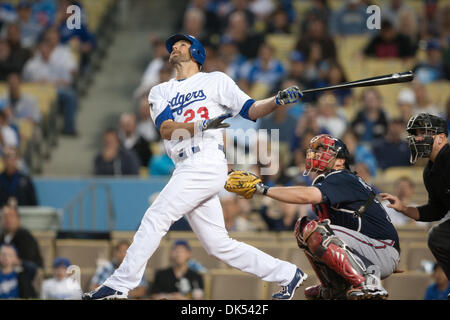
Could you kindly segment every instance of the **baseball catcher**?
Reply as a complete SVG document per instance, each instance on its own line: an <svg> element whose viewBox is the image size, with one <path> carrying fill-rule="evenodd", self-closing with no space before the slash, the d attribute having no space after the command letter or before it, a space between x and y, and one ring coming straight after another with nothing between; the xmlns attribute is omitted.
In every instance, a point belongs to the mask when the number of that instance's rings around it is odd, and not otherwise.
<svg viewBox="0 0 450 320"><path fill-rule="evenodd" d="M320 280L320 284L305 289L306 299L385 299L389 295L382 286L380 280L386 278L396 270L400 256L400 249L398 235L385 210L376 198L372 188L354 173L350 171L348 149L342 141L329 135L320 135L313 138L307 151L306 163L304 175L314 172L318 174L311 187L298 186L290 187L269 187L263 184L259 178L251 173L240 171L233 171L229 173L225 189L243 196L249 200L255 192L280 201L298 204L312 204L318 219L310 221L304 216L297 221L294 232L298 245L303 250Z"/></svg>

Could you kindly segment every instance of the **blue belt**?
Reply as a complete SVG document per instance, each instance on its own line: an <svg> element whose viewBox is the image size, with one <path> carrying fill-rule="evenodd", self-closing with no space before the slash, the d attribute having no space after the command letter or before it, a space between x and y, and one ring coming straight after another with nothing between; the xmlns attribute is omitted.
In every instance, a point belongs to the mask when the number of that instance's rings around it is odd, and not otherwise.
<svg viewBox="0 0 450 320"><path fill-rule="evenodd" d="M186 159L188 155L187 152L183 151L181 151L178 155L178 159L181 160ZM191 146L192 154L194 154L200 151L200 147L198 146L193 146L192 148ZM224 152L224 146L219 144L217 148L223 152Z"/></svg>

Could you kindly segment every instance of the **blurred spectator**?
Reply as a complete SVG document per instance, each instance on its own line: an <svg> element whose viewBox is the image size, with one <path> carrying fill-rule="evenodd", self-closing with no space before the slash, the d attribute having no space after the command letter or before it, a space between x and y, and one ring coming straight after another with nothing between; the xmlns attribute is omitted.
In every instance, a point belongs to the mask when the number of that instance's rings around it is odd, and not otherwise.
<svg viewBox="0 0 450 320"><path fill-rule="evenodd" d="M439 107L435 105L429 97L426 85L422 84L423 83L416 82L413 86L414 91L416 100L416 104L413 110L414 115L421 113L429 113L437 116L441 116L441 112Z"/></svg>
<svg viewBox="0 0 450 320"><path fill-rule="evenodd" d="M164 148L164 144L160 141L155 149L157 151L152 155L149 166L149 171L152 176L163 176L170 175L174 171L175 167L174 163L170 157L167 154Z"/></svg>
<svg viewBox="0 0 450 320"><path fill-rule="evenodd" d="M370 174L373 178L376 175L378 166L377 165L377 161L370 148L363 144L359 142L356 136L353 131L347 130L342 137L343 142L345 143L349 151L351 158L352 158L350 162L355 164L364 164L367 168Z"/></svg>
<svg viewBox="0 0 450 320"><path fill-rule="evenodd" d="M402 135L405 129L403 121L400 119L394 119L389 124L385 137L374 141L373 144L373 152L377 160L379 167L383 170L391 167L404 166L409 166L410 152L408 142L404 139L402 139Z"/></svg>
<svg viewBox="0 0 450 320"><path fill-rule="evenodd" d="M231 39L237 44L239 52L248 59L252 59L256 57L260 46L264 41L263 35L252 32L249 27L250 25L248 19L245 14L241 11L236 11L230 15L228 21L226 30L225 35Z"/></svg>
<svg viewBox="0 0 450 320"><path fill-rule="evenodd" d="M11 147L4 150L3 157L4 169L0 176L0 206L5 205L11 197L15 198L19 206L37 206L38 202L34 186L32 179L19 169L19 157L17 149Z"/></svg>
<svg viewBox="0 0 450 320"><path fill-rule="evenodd" d="M378 138L382 138L386 132L388 123L386 114L383 109L381 100L382 98L378 90L374 88L368 88L363 91L362 96L362 107L355 117L351 124L352 129L360 140L364 142L370 142Z"/></svg>
<svg viewBox="0 0 450 320"><path fill-rule="evenodd" d="M80 285L75 279L69 276L68 271L69 266L71 265L69 259L61 257L54 258L53 267L53 277L49 279L43 280L41 287L41 299L66 300L80 300L82 292Z"/></svg>
<svg viewBox="0 0 450 320"><path fill-rule="evenodd" d="M250 29L254 29L257 16L250 10L249 3L255 1L255 0L252 1L248 0L233 0L235 1L230 1L230 6L231 4L230 10L228 14L228 18L226 18L227 23L228 22L231 15L237 12L240 12L244 14L248 23Z"/></svg>
<svg viewBox="0 0 450 320"><path fill-rule="evenodd" d="M301 87L306 88L310 88L313 86L308 78L305 74L306 66L306 59L304 55L300 52L295 50L291 52L289 62L289 66L287 70L288 73L286 77L288 79L294 79ZM280 86L284 89L286 87ZM302 101L304 101L303 99L302 97Z"/></svg>
<svg viewBox="0 0 450 320"><path fill-rule="evenodd" d="M10 147L14 147L14 148L18 147L19 143L19 137L17 132L12 128L6 109L2 109L6 107L5 101L2 101L3 107L0 111L0 151L3 152L6 148Z"/></svg>
<svg viewBox="0 0 450 320"><path fill-rule="evenodd" d="M359 0L346 0L342 8L336 11L332 15L330 25L330 32L339 36L345 36L359 34L365 34L371 31L371 30L367 28L367 20L368 16L366 12L366 6Z"/></svg>
<svg viewBox="0 0 450 320"><path fill-rule="evenodd" d="M419 23L421 35L421 39L428 39L436 37L439 37L440 34L441 8L439 8L439 0L423 0L423 9L420 13L420 19Z"/></svg>
<svg viewBox="0 0 450 320"><path fill-rule="evenodd" d="M147 95L142 95L139 101L139 109L138 116L139 118L137 126L137 133L141 136L147 141L152 142L159 140L160 136L159 137L159 132L156 128L151 118L150 113L150 109L147 97Z"/></svg>
<svg viewBox="0 0 450 320"><path fill-rule="evenodd" d="M42 116L35 97L27 94L23 94L21 90L21 81L20 74L16 73L11 73L8 77L8 94L6 97L6 106L12 113L14 119L27 119L31 121L36 124L40 124Z"/></svg>
<svg viewBox="0 0 450 320"><path fill-rule="evenodd" d="M412 206L416 206L416 204L413 200L415 189L415 184L408 176L403 176L395 180L394 185L395 195L406 205ZM390 208L385 205L389 202L382 202L385 209L388 214L390 219L395 226L402 226L406 225L411 224L415 221L391 208ZM419 223L422 224L422 222Z"/></svg>
<svg viewBox="0 0 450 320"><path fill-rule="evenodd" d="M111 276L114 272L120 265L124 259L127 251L130 245L129 241L121 240L114 246L112 255L114 256L111 261L101 266L97 269L95 274L91 280L90 285L89 291L93 290L104 283L107 278ZM132 299L142 299L147 295L148 285L147 281L145 279L145 273L139 285L128 293L128 297Z"/></svg>
<svg viewBox="0 0 450 320"><path fill-rule="evenodd" d="M434 283L428 286L426 290L424 300L447 300L450 293L450 283L441 266L438 262L434 266L432 276Z"/></svg>
<svg viewBox="0 0 450 320"><path fill-rule="evenodd" d="M96 156L94 160L94 175L110 175L114 176L129 175L138 175L139 171L139 160L135 153L127 150L121 146L118 134L114 129L107 129L103 135L103 142L102 151L98 154Z"/></svg>
<svg viewBox="0 0 450 320"><path fill-rule="evenodd" d="M305 34L301 36L296 45L296 50L300 51L305 55L307 60L310 60L314 49L312 45L316 44L320 47L321 55L321 59L325 60L329 59L336 60L336 49L334 41L332 37L328 33L325 25L322 19L316 18L318 19L312 19L309 25Z"/></svg>
<svg viewBox="0 0 450 320"><path fill-rule="evenodd" d="M380 58L401 58L405 59L414 57L416 49L413 45L410 38L403 34L399 34L389 20L383 20L381 24L381 29L379 33L372 38L364 50L365 56Z"/></svg>
<svg viewBox="0 0 450 320"><path fill-rule="evenodd" d="M23 67L27 61L31 56L31 51L28 49L23 47L21 43L21 36L19 24L15 23L8 25L7 29L7 33L6 40L8 41L12 55L16 61L18 68L17 72L22 72Z"/></svg>
<svg viewBox="0 0 450 320"><path fill-rule="evenodd" d="M274 48L267 43L263 43L259 48L258 52L258 56L256 59L249 62L250 65L248 69L248 73L244 77L247 82L251 85L258 84L263 84L267 86L269 90L273 90L275 86L282 78L285 72L282 62L274 57Z"/></svg>
<svg viewBox="0 0 450 320"><path fill-rule="evenodd" d="M71 41L76 41L76 45L75 47L80 56L80 73L83 74L87 69L89 63L90 57L96 46L96 40L94 35L89 30L82 18L81 23L79 27L75 28L68 28L67 19L71 16L72 12L67 10L68 7L72 5L76 5L82 9L81 5L78 1L70 0L60 0L58 10L56 14L54 24L58 30L60 35L60 43L68 45Z"/></svg>
<svg viewBox="0 0 450 320"><path fill-rule="evenodd" d="M22 265L17 255L17 252L13 245L5 244L0 244L0 299L15 299L20 298L24 299L37 298L37 295L33 286L30 274L34 271L30 271L26 265Z"/></svg>
<svg viewBox="0 0 450 320"><path fill-rule="evenodd" d="M55 17L58 7L58 2L54 0L41 0L37 1L32 1L32 19L45 28L50 26L54 23Z"/></svg>
<svg viewBox="0 0 450 320"><path fill-rule="evenodd" d="M365 163L359 162L353 165L354 170L358 176L362 178L365 182L370 184L371 179L372 181L372 176L368 167ZM372 189L374 189L374 188L372 185Z"/></svg>
<svg viewBox="0 0 450 320"><path fill-rule="evenodd" d="M328 4L328 0L312 0L311 4L304 14L301 20L301 27L302 33L306 32L309 25L313 20L318 19L322 19L324 24L327 26L329 19L330 21L331 12L330 8Z"/></svg>
<svg viewBox="0 0 450 320"><path fill-rule="evenodd" d="M206 45L209 41L208 36L204 29L205 21L205 15L203 11L195 7L191 7L184 12L182 34L188 34L194 37L199 40L202 44Z"/></svg>
<svg viewBox="0 0 450 320"><path fill-rule="evenodd" d="M15 198L2 207L2 232L0 235L0 243L4 243L14 245L17 250L17 253L20 260L29 267L35 271L39 268L43 268L44 267L42 258L38 244L33 235L25 228L21 227L20 216ZM34 275L30 278L34 278Z"/></svg>
<svg viewBox="0 0 450 320"><path fill-rule="evenodd" d="M137 130L136 115L129 113L123 113L120 118L120 126L119 137L123 146L126 150L134 152L138 157L140 161L140 165L144 167L148 166L151 156L152 156L150 147L150 143L141 136L139 134Z"/></svg>
<svg viewBox="0 0 450 320"><path fill-rule="evenodd" d="M256 20L261 21L268 20L266 19L271 19L270 16L273 12L275 9L274 2L271 0L246 0L248 3L248 7L251 12L256 16ZM287 22L289 23L290 21L288 15L287 18ZM283 11L287 13L285 9L281 8ZM287 0L289 1L282 1L285 3L291 1Z"/></svg>
<svg viewBox="0 0 450 320"><path fill-rule="evenodd" d="M409 37L413 46L415 50L417 50L420 37L420 33L418 20L416 12L407 5L401 8L398 13L398 19L394 20L395 26L399 33Z"/></svg>
<svg viewBox="0 0 450 320"><path fill-rule="evenodd" d="M323 67L327 70L323 80L318 82L315 87L322 87L336 85L344 83L348 81L343 68L338 62L333 61L328 63ZM337 98L337 102L339 106L348 106L351 102L352 95L352 91L349 87L344 89L333 90L333 95Z"/></svg>
<svg viewBox="0 0 450 320"><path fill-rule="evenodd" d="M272 12L271 16L268 20L268 24L267 27L265 31L266 34L288 34L292 33L291 26L287 12L281 8L279 8Z"/></svg>
<svg viewBox="0 0 450 320"><path fill-rule="evenodd" d="M39 46L39 51L29 60L24 68L23 76L25 80L33 82L48 83L55 85L57 89L58 99L58 103L64 115L64 127L62 133L71 136L76 136L75 119L78 103L77 93L72 86L77 69L77 64L69 48L63 45L59 45L59 36L58 32L55 28L51 28L46 32L45 39Z"/></svg>
<svg viewBox="0 0 450 320"><path fill-rule="evenodd" d="M230 3L221 1L216 1L212 2L208 0L191 0L186 3L186 7L181 11L180 10L181 14L176 20L175 30L181 30L183 27L184 17L184 13L191 8L199 9L203 12L204 16L204 28L208 35L218 34L222 31L225 26L225 16L229 11ZM224 6L224 11L218 8L219 6Z"/></svg>
<svg viewBox="0 0 450 320"><path fill-rule="evenodd" d="M303 147L305 152L309 145L310 139L316 135L321 134L328 134L329 132L324 128L320 126L317 120L319 115L319 112L317 107L308 104L304 110L303 116L298 119L297 125L293 142L292 143L291 150ZM303 141L306 143L302 143L305 136L309 136L312 135L309 140Z"/></svg>
<svg viewBox="0 0 450 320"><path fill-rule="evenodd" d="M225 65L225 71L233 80L237 81L241 79L242 75L242 68L246 61L247 61L245 57L239 52L237 44L234 40L227 36L222 36L220 42L218 51L218 55Z"/></svg>
<svg viewBox="0 0 450 320"><path fill-rule="evenodd" d="M151 42L152 42L152 54L153 58L149 63L141 79L140 85L136 90L134 95L137 97L141 95L150 90L153 86L162 82L160 78L160 71L163 67L170 68L173 75L174 70L172 66L168 63L168 59L169 55L165 45L164 41L158 38L154 38Z"/></svg>
<svg viewBox="0 0 450 320"><path fill-rule="evenodd" d="M404 0L389 0L389 2L382 6L381 11L383 15L384 19L386 19L394 23L397 30L402 30L401 18L402 20L402 15L406 14L410 14L413 21L411 21L415 26L415 31L417 32L418 17L417 17L416 13L412 7Z"/></svg>
<svg viewBox="0 0 450 320"><path fill-rule="evenodd" d="M36 21L32 19L32 2L22 1L20 1L17 7L19 29L20 28L21 43L24 48L32 48L36 45L41 34L43 30L43 26Z"/></svg>
<svg viewBox="0 0 450 320"><path fill-rule="evenodd" d="M21 68L21 63L19 59L11 53L11 48L7 40L0 39L0 81L6 81L9 74L15 72L20 72Z"/></svg>
<svg viewBox="0 0 450 320"><path fill-rule="evenodd" d="M445 116L444 118L446 119L447 125L449 129L449 134L450 132L450 97L447 99L445 111ZM450 134L449 135L450 137Z"/></svg>
<svg viewBox="0 0 450 320"><path fill-rule="evenodd" d="M183 240L176 240L172 246L170 253L171 266L169 268L157 270L155 274L154 281L151 287L151 299L158 300L164 299L175 300L185 300L192 299L194 300L203 299L204 295L204 287L202 275L189 268L188 262L191 257L191 249L187 241Z"/></svg>
<svg viewBox="0 0 450 320"><path fill-rule="evenodd" d="M0 32L5 25L12 23L17 20L17 15L15 11L13 6L9 3L5 1L0 0Z"/></svg>
<svg viewBox="0 0 450 320"><path fill-rule="evenodd" d="M425 84L444 79L450 80L450 74L445 73L445 68L442 55L442 49L439 43L439 40L428 41L426 49L427 55L427 60L416 65L413 70L415 73L415 77L418 82Z"/></svg>
<svg viewBox="0 0 450 320"><path fill-rule="evenodd" d="M259 211L263 219L267 225L268 230L271 231L281 232L284 231L293 231L297 221L300 216L299 205L275 201L268 198L264 198L263 203Z"/></svg>
<svg viewBox="0 0 450 320"><path fill-rule="evenodd" d="M400 112L400 117L403 122L404 127L406 128L406 126L410 118L412 117L413 113L413 109L416 103L416 99L415 94L413 90L409 88L402 88L398 94L397 100L397 104Z"/></svg>
<svg viewBox="0 0 450 320"><path fill-rule="evenodd" d="M341 138L345 131L347 126L345 115L339 113L337 106L337 100L333 93L325 93L320 96L318 101L319 115L317 119L319 126L330 132L331 135L338 138Z"/></svg>

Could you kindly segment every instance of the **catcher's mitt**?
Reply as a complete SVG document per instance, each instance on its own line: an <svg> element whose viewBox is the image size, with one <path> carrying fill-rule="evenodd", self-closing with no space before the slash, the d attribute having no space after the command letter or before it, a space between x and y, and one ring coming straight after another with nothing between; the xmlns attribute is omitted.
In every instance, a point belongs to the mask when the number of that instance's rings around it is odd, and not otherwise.
<svg viewBox="0 0 450 320"><path fill-rule="evenodd" d="M226 180L225 188L227 191L235 193L242 196L247 199L252 198L256 190L256 184L261 183L262 185L262 180L254 174L250 172L242 170L231 170L228 175L227 182Z"/></svg>

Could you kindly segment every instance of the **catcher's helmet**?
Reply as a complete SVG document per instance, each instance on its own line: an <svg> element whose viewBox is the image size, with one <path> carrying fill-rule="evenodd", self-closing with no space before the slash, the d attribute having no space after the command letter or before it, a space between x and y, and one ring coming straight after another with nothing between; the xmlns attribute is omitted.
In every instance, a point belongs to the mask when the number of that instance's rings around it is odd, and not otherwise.
<svg viewBox="0 0 450 320"><path fill-rule="evenodd" d="M411 153L410 156L410 161L412 164L416 162L418 158L428 158L431 154L434 141L434 135L443 133L448 137L448 128L445 120L437 116L426 113L420 113L410 118L408 122L406 130L408 133L408 142Z"/></svg>
<svg viewBox="0 0 450 320"><path fill-rule="evenodd" d="M169 54L172 52L172 47L176 42L181 40L185 40L191 43L190 52L193 59L202 67L204 63L206 58L206 51L201 43L194 37L190 35L182 34L176 34L169 37L166 41L166 49L168 50Z"/></svg>
<svg viewBox="0 0 450 320"><path fill-rule="evenodd" d="M331 161L336 158L345 159L345 168L349 170L350 168L349 164L351 160L349 151L343 141L339 139L326 134L322 134L312 138L310 142L309 148L306 154L306 160L305 169L303 175L308 175L311 171L320 173L330 169L328 166Z"/></svg>

